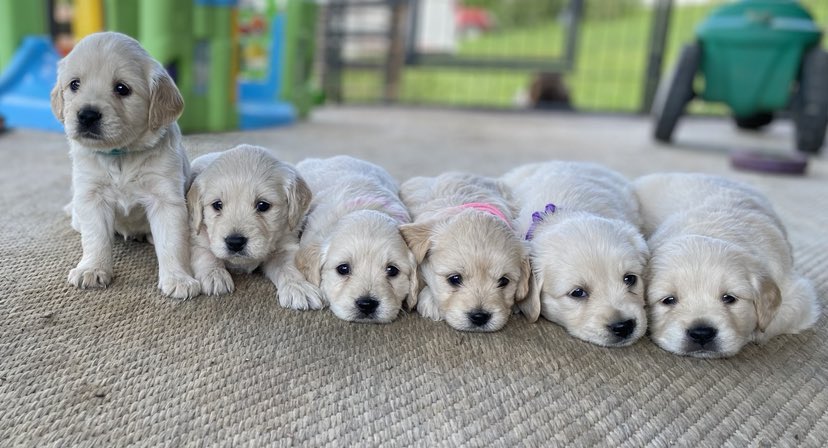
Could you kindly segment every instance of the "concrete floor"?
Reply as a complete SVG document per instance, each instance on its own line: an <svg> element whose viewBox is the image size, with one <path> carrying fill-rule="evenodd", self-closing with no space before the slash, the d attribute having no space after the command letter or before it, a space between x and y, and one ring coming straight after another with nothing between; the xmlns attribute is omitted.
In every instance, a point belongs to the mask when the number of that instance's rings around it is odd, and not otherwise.
<svg viewBox="0 0 828 448"><path fill-rule="evenodd" d="M675 135L675 145L664 146L652 141L649 117L551 113L485 112L375 107L328 107L316 110L310 120L293 126L266 130L189 136L187 140L188 149L194 154L225 148L238 143L259 144L273 149L288 161L295 162L305 157L353 154L381 164L400 180L416 175L431 175L448 170L469 170L488 175L498 175L515 165L527 162L550 159L574 159L601 162L632 176L658 170L704 171L714 173L730 173L728 153L731 149L759 149L775 152L787 152L793 149L793 129L788 121L775 122L764 132L756 134L738 131L729 120L712 118L687 118L681 121ZM821 156L811 161L809 176L824 178L826 174L825 157Z"/></svg>

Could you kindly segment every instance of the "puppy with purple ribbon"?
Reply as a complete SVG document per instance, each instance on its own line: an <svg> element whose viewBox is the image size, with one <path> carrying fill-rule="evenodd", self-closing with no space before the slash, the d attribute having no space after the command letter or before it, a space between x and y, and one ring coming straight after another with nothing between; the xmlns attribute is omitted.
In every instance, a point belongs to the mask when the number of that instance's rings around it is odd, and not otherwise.
<svg viewBox="0 0 828 448"><path fill-rule="evenodd" d="M525 301L529 288L530 267L527 250L514 229L515 210L511 204L509 190L496 180L470 174L451 172L433 178L421 177L412 178L401 186L401 197L414 217L414 223L402 226L402 233L418 261L421 284L417 306L419 314L434 320L444 320L455 329L463 331L497 331L506 324L515 304ZM532 321L537 320L537 313L526 316Z"/></svg>
<svg viewBox="0 0 828 448"><path fill-rule="evenodd" d="M303 227L297 261L297 265L309 281L320 287L324 302L328 304L335 315L343 320L367 323L387 323L395 319L405 304L412 309L417 303L417 263L400 232L400 226L410 222L409 212L400 199L398 183L382 168L369 162L346 156L324 159L308 159L298 163L297 168L313 192L313 199Z"/></svg>
<svg viewBox="0 0 828 448"><path fill-rule="evenodd" d="M629 181L620 174L599 165L579 162L552 161L518 167L505 175L501 180L511 188L520 209L518 229L529 243L533 271L528 300L521 302L521 308L525 314L539 313L549 320L562 326L573 336L598 345L613 347L630 345L644 335L647 325L642 275L649 256L648 247L639 229L638 206Z"/></svg>

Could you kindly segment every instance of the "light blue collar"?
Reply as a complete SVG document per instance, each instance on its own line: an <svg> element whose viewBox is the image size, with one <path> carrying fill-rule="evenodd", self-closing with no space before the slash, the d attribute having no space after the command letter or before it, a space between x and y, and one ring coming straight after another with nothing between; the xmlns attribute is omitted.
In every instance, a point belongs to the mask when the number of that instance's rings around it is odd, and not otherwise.
<svg viewBox="0 0 828 448"><path fill-rule="evenodd" d="M106 150L96 151L98 154L110 156L120 156L125 154L129 151L125 148L114 148L110 150Z"/></svg>

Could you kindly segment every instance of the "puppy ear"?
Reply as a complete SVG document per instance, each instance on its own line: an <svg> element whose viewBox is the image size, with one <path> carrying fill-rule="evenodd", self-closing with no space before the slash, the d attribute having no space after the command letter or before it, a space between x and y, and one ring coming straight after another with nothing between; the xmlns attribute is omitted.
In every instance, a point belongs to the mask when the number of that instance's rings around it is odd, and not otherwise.
<svg viewBox="0 0 828 448"><path fill-rule="evenodd" d="M62 89L60 85L60 80L55 85L51 91L50 95L51 103L51 109L55 117L62 123L64 123L64 111L63 113L64 106L63 93Z"/></svg>
<svg viewBox="0 0 828 448"><path fill-rule="evenodd" d="M308 185L300 175L292 168L290 168L291 174L289 177L290 181L285 186L285 193L287 198L288 210L288 226L291 231L299 227L307 212L312 198L312 193Z"/></svg>
<svg viewBox="0 0 828 448"><path fill-rule="evenodd" d="M156 130L175 122L182 113L184 109L184 101L179 90L170 76L163 68L159 66L150 81L150 94L149 117L148 121L150 130Z"/></svg>
<svg viewBox="0 0 828 448"><path fill-rule="evenodd" d="M426 256L431 246L432 222L419 223L405 224L400 227L401 234L414 255L417 264L422 263Z"/></svg>
<svg viewBox="0 0 828 448"><path fill-rule="evenodd" d="M754 304L757 317L757 326L760 331L764 332L776 314L781 303L781 292L777 284L768 275L761 275L754 279L754 284L757 289L758 294Z"/></svg>
<svg viewBox="0 0 828 448"><path fill-rule="evenodd" d="M200 233L200 229L203 219L203 204L201 203L200 182L195 178L187 191L186 200L190 222L190 228L196 235Z"/></svg>
<svg viewBox="0 0 828 448"><path fill-rule="evenodd" d="M409 310L414 310L417 305L419 290L419 273L417 268L418 264L412 251L408 251L408 259L410 267L409 282L409 291L406 300L406 305Z"/></svg>
<svg viewBox="0 0 828 448"><path fill-rule="evenodd" d="M295 264L309 282L317 286L321 285L321 270L323 263L323 253L321 244L318 243L302 244L295 256Z"/></svg>
<svg viewBox="0 0 828 448"><path fill-rule="evenodd" d="M515 304L529 322L536 322L539 317L541 309L540 296L542 285L542 281L530 268L528 273L526 274L527 280L527 289L523 298L518 296L519 301ZM519 292L521 289L519 286Z"/></svg>

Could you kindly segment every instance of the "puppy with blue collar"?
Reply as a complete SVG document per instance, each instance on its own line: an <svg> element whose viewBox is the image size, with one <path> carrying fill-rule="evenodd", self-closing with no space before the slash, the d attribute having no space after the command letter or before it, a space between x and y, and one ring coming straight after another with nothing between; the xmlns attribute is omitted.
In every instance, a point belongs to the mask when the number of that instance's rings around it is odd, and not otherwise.
<svg viewBox="0 0 828 448"><path fill-rule="evenodd" d="M176 121L183 111L184 101L174 82L163 67L146 52L136 40L119 33L106 32L88 35L58 64L58 80L51 93L51 105L54 115L64 124L72 161L72 201L67 208L71 213L73 227L81 233L82 259L68 275L69 283L79 288L106 288L113 280L113 238L116 233L128 239L147 239L154 243L159 266L158 285L164 295L181 300L199 295L200 285L191 274L189 265L188 220L185 196L189 174L189 165L181 140L181 134Z"/></svg>

